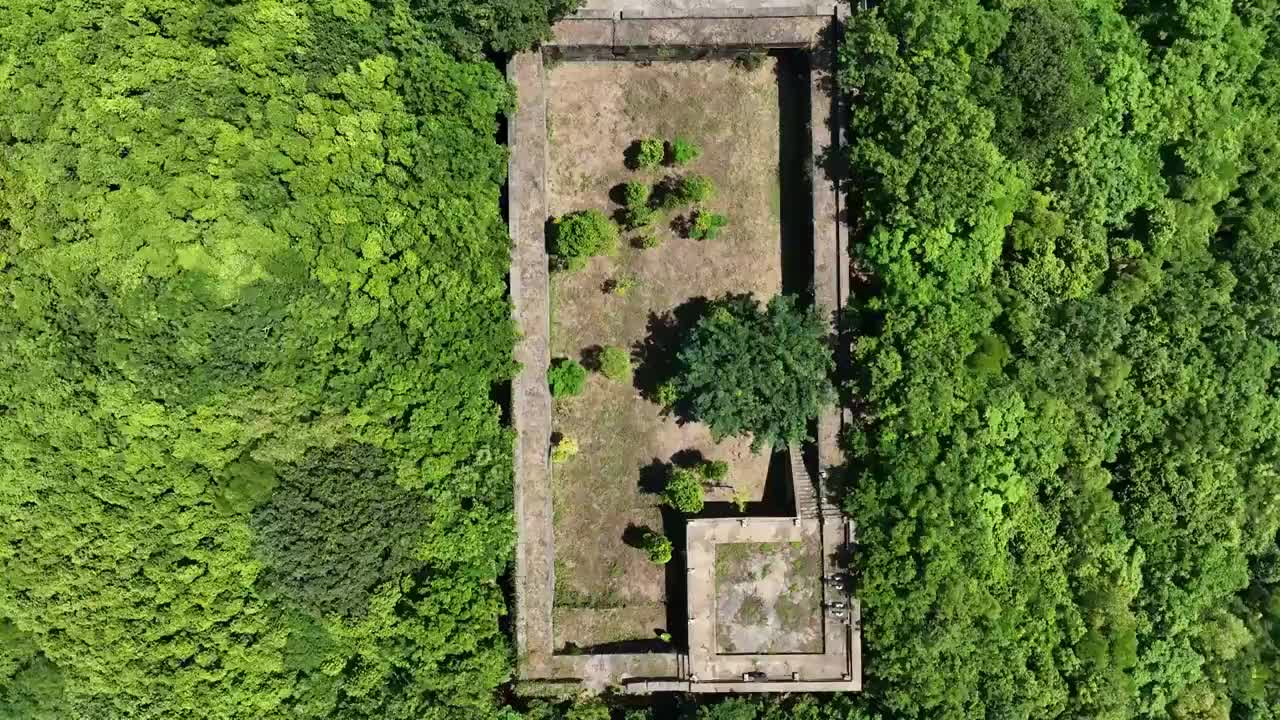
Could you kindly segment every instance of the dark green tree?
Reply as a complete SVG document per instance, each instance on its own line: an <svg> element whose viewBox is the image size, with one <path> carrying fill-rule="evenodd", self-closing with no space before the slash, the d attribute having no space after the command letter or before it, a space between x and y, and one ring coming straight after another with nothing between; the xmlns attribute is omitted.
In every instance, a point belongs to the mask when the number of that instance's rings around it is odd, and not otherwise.
<svg viewBox="0 0 1280 720"><path fill-rule="evenodd" d="M370 446L349 446L314 454L299 465L283 470L269 501L254 510L249 526L255 531L255 549L267 565L260 579L270 587L320 615L335 614L352 617L364 615L371 597L381 584L395 580L424 566L415 554L422 539L425 497L421 492L402 489L393 481L384 452Z"/></svg>
<svg viewBox="0 0 1280 720"><path fill-rule="evenodd" d="M573 12L582 4L583 0L413 0L410 4L414 18L419 21L427 36L456 52L479 60L483 51L492 50L508 53L525 49L549 37L549 27L551 23Z"/></svg>
<svg viewBox="0 0 1280 720"><path fill-rule="evenodd" d="M678 354L677 391L682 402L688 403L691 416L707 424L715 437L751 435L753 449L784 446L801 441L807 436L807 422L836 399L829 377L834 365L827 339L827 328L815 312L802 309L792 296L776 296L763 309L752 296L727 296L715 302L686 339Z"/></svg>
<svg viewBox="0 0 1280 720"><path fill-rule="evenodd" d="M1002 148L1013 155L1022 156L1040 152L1074 130L1088 126L1101 110L1102 93L1093 79L1096 30L1087 23L1078 4L1064 0L1041 0L1020 8L1012 14L1010 28L995 56L1002 82L993 99L999 125L1004 132L1001 138Z"/></svg>

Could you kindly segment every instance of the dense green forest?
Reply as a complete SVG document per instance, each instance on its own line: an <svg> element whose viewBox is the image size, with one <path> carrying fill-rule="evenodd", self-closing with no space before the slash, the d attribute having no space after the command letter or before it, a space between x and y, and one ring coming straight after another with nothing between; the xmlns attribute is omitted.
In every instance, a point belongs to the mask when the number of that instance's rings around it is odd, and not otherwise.
<svg viewBox="0 0 1280 720"><path fill-rule="evenodd" d="M528 46L565 2L360 0L13 0L0 5L0 596L0 718L388 718L481 717L494 710L494 691L510 675L510 649L498 626L505 607L499 584L512 547L510 441L490 389L511 375L513 332L505 290L509 244L498 201L507 155L494 138L511 90L483 50Z"/></svg>
<svg viewBox="0 0 1280 720"><path fill-rule="evenodd" d="M1148 718L1268 720L1280 717L1280 323L1280 6L1273 0L1023 2L894 0L853 18L845 47L845 87L857 90L849 131L859 263L868 280L856 296L855 393L867 429L853 438L859 464L849 506L858 520L870 700L890 718Z"/></svg>
<svg viewBox="0 0 1280 720"><path fill-rule="evenodd" d="M498 697L513 667L499 582L511 556L511 441L491 392L513 373L507 287L508 240L498 201L507 156L494 137L512 92L485 54L530 46L574 0L7 0L0 8L0 718L514 718ZM841 82L850 95L850 212L860 284L851 303L855 376L844 389L860 415L847 505L858 521L867 690L861 697L665 701L651 709L614 707L614 717L719 720L1112 719L1275 720L1280 717L1280 11L1277 1L893 0L849 20ZM604 720L606 705L585 701L520 709L532 720Z"/></svg>

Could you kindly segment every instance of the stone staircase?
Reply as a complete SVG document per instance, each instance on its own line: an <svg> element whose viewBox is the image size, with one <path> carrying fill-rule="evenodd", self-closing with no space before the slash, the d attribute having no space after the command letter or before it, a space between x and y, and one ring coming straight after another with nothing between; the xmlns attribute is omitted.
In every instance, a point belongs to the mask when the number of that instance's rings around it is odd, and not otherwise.
<svg viewBox="0 0 1280 720"><path fill-rule="evenodd" d="M802 519L835 520L842 516L841 511L829 500L823 483L815 480L804 463L801 449L797 446L792 446L788 450L794 499L797 515Z"/></svg>

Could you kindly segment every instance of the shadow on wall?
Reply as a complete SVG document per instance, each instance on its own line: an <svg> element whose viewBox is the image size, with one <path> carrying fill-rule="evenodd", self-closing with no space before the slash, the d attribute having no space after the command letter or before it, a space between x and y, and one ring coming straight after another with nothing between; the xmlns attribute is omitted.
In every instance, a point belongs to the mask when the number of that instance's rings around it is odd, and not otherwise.
<svg viewBox="0 0 1280 720"><path fill-rule="evenodd" d="M780 252L782 275L782 293L799 296L807 304L813 303L813 187L809 163L811 141L809 129L810 115L810 93L809 68L804 54L794 51L775 51L778 88L779 132L779 164L777 170L779 189Z"/></svg>

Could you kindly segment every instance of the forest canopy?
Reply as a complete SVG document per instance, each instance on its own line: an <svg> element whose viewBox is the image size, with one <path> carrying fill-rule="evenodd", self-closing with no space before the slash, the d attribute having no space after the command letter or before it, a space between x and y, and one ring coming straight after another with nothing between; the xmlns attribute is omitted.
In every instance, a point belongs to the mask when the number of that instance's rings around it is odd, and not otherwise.
<svg viewBox="0 0 1280 720"><path fill-rule="evenodd" d="M850 146L858 270L871 280L854 297L856 378L850 390L866 410L862 430L851 437L856 457L848 508L857 517L869 705L894 718L1177 718L1271 720L1280 716L1280 474L1280 324L1280 23L1274 0L1235 2L937 2L901 0L853 16L844 44L844 87L855 91Z"/></svg>
<svg viewBox="0 0 1280 720"><path fill-rule="evenodd" d="M498 623L506 611L499 579L511 558L511 439L493 397L512 373L507 234L499 204L507 154L494 138L512 92L490 58L534 44L576 0L11 0L0 7L0 446L0 718L482 719L517 715L497 702L514 660ZM1095 719L1278 720L1280 714L1280 8L1275 0L1172 3L1153 0L896 0L852 13L844 37L840 84L850 97L847 157L855 273L852 399L857 413L847 507L858 522L857 591L862 603L866 690L860 697L741 698L632 711L627 717L844 720ZM528 717L604 720L610 709L588 700L530 707Z"/></svg>
<svg viewBox="0 0 1280 720"><path fill-rule="evenodd" d="M480 718L494 711L494 689L510 676L509 648L497 625L505 607L497 580L511 556L511 440L490 391L512 374L507 235L498 204L507 155L495 141L498 117L511 105L511 90L483 51L524 47L546 34L550 15L574 3L527 0L448 2L394 0L14 1L0 11L0 314L0 716L30 718Z"/></svg>

